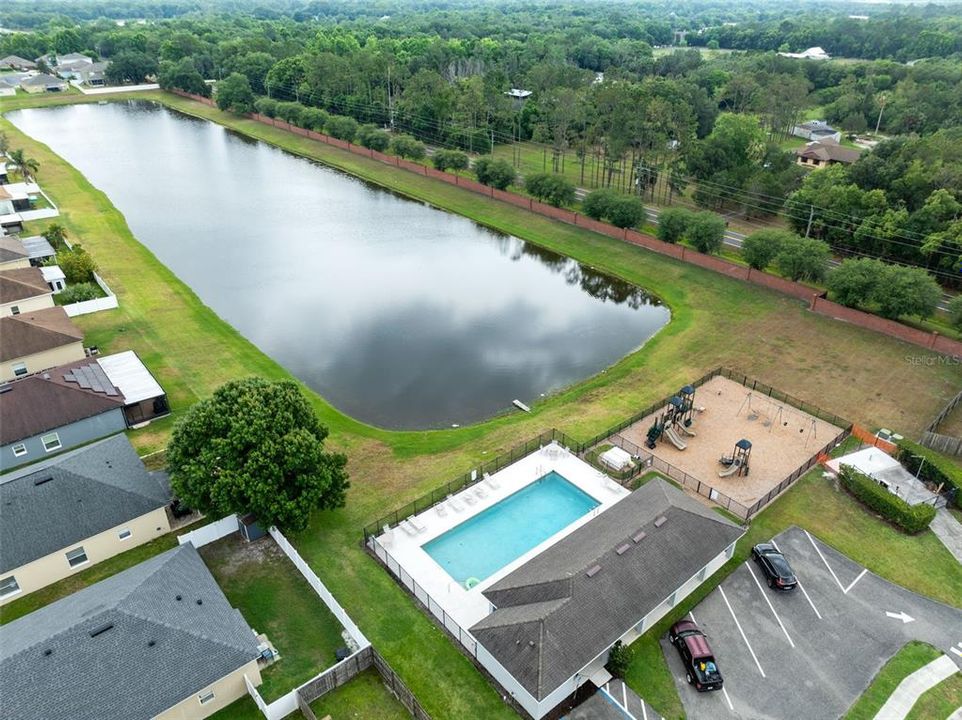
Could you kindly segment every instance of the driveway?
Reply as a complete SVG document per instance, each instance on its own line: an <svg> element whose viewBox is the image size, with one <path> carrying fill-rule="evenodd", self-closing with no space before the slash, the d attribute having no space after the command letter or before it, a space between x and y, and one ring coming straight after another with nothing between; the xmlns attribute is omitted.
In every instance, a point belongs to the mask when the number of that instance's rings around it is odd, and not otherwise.
<svg viewBox="0 0 962 720"><path fill-rule="evenodd" d="M962 667L962 611L922 597L875 575L800 528L791 527L773 540L789 559L801 583L795 592L783 595L768 588L755 562L744 563L692 611L692 616L707 635L726 681L723 692L699 694L687 685L677 652L664 637L660 640L688 716L691 720L730 718L749 720L832 720L841 716L863 692L886 661L911 639L925 641L944 651Z"/></svg>

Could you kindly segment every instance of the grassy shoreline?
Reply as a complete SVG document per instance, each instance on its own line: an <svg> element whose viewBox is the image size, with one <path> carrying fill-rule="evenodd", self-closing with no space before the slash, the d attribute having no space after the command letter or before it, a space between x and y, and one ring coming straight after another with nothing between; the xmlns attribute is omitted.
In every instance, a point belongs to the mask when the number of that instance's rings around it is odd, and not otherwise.
<svg viewBox="0 0 962 720"><path fill-rule="evenodd" d="M308 530L290 539L434 717L516 718L470 662L360 547L360 528L374 518L542 430L556 426L578 439L592 435L718 365L731 365L789 393L861 422L915 432L962 382L962 366L913 364L908 358L928 355L918 348L812 314L796 301L548 219L267 126L161 92L139 95L336 168L568 256L642 286L663 298L673 311L672 321L642 348L605 371L534 405L532 415L508 415L456 430L394 432L371 427L343 415L316 394L305 389L322 421L331 428L331 444L348 454L352 485L346 509L316 514ZM289 375L225 322L133 236L120 211L77 170L1 118L0 128L42 164L38 178L62 209L61 223L91 251L120 300L120 309L78 318L90 341L106 351L135 348L168 391L176 414L230 378L254 374L274 379ZM834 534L847 533L845 502L802 483L798 503L777 502L752 527L769 534L800 517L796 504L843 527L816 518L805 524L833 545ZM133 433L131 439L142 453L163 447L172 419ZM50 99L29 98L0 103L0 113L26 106L136 98L71 96ZM663 689L666 717L678 697L655 669L638 682ZM902 548L897 557L917 560L915 547L927 553L939 552L934 541ZM638 655L658 664L650 643L644 639ZM919 578L909 575L907 584L922 591ZM880 574L903 571L879 566Z"/></svg>

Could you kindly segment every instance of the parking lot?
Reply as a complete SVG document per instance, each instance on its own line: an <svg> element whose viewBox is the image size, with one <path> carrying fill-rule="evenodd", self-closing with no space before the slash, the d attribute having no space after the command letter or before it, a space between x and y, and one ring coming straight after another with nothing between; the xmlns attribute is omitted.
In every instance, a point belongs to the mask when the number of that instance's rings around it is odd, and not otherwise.
<svg viewBox="0 0 962 720"><path fill-rule="evenodd" d="M741 566L692 611L692 617L707 635L725 680L723 692L699 693L688 685L676 650L662 637L662 646L689 718L693 720L731 717L749 720L833 720L841 716L862 693L885 662L909 640L923 640L943 650L962 667L962 658L951 650L962 642L962 611L925 598L883 580L800 528L792 527L773 540L790 561L800 583L794 592L782 594L769 589L757 565L750 561Z"/></svg>

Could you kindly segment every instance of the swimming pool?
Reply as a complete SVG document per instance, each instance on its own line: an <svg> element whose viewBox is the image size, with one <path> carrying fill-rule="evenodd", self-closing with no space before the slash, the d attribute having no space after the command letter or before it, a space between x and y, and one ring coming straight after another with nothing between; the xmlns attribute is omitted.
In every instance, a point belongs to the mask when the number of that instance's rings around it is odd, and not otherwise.
<svg viewBox="0 0 962 720"><path fill-rule="evenodd" d="M556 472L552 471L543 477L422 546L423 550L462 586L470 578L482 581L601 504Z"/></svg>

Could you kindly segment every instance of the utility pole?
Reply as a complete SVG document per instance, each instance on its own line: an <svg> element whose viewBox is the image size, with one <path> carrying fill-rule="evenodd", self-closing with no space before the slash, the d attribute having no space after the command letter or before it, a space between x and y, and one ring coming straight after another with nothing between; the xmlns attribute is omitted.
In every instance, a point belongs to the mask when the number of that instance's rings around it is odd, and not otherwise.
<svg viewBox="0 0 962 720"><path fill-rule="evenodd" d="M814 206L810 203L810 212L806 229L805 237L807 238L809 237L814 215Z"/></svg>
<svg viewBox="0 0 962 720"><path fill-rule="evenodd" d="M391 77L391 67L389 63L387 70L387 83L388 99L389 121L389 125L392 132L395 130L393 99Z"/></svg>
<svg viewBox="0 0 962 720"><path fill-rule="evenodd" d="M886 96L883 92L880 96L880 110L875 130L875 134L877 135L879 131L881 121L886 101Z"/></svg>

